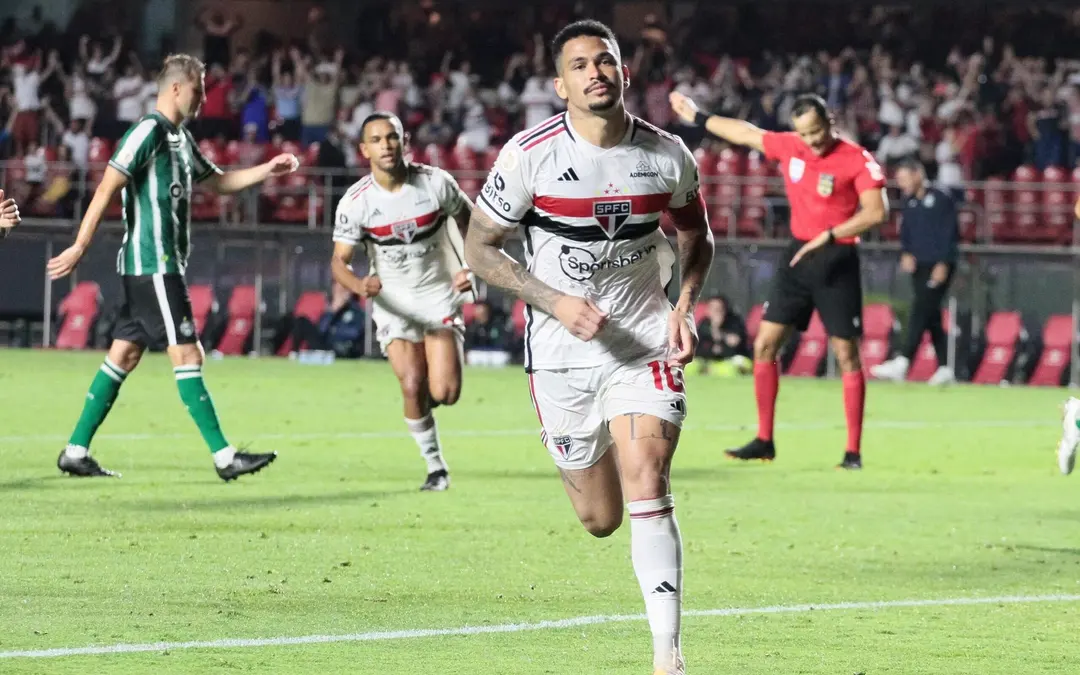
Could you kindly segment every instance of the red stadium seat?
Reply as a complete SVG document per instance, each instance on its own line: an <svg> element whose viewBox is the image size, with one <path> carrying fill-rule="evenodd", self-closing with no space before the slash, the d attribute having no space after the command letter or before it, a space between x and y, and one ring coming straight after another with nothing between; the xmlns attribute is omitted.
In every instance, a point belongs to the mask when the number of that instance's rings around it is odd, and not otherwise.
<svg viewBox="0 0 1080 675"><path fill-rule="evenodd" d="M111 157L112 149L112 145L110 141L106 139L96 137L91 140L89 147L88 160L90 164L104 164L108 162Z"/></svg>
<svg viewBox="0 0 1080 675"><path fill-rule="evenodd" d="M894 329L895 319L892 308L886 304L873 304L863 307L863 329L864 335L860 348L863 367L867 370L885 361L889 354L891 337Z"/></svg>
<svg viewBox="0 0 1080 675"><path fill-rule="evenodd" d="M799 376L816 376L820 366L827 353L828 337L824 326L816 310L807 329L802 335L794 358L787 372L788 375Z"/></svg>
<svg viewBox="0 0 1080 675"><path fill-rule="evenodd" d="M708 301L701 301L695 305L693 318L695 325L699 324L706 318L708 311Z"/></svg>
<svg viewBox="0 0 1080 675"><path fill-rule="evenodd" d="M216 221L221 219L221 199L219 195L208 190L197 188L193 190L192 198L191 211L192 219L196 221Z"/></svg>
<svg viewBox="0 0 1080 675"><path fill-rule="evenodd" d="M292 141L285 141L281 144L280 153L290 153L298 157L302 157L303 153L300 145L296 142Z"/></svg>
<svg viewBox="0 0 1080 675"><path fill-rule="evenodd" d="M748 313L746 319L746 327L749 339L751 343L755 340L757 334L764 316L765 309L763 304L757 304L752 307Z"/></svg>
<svg viewBox="0 0 1080 675"><path fill-rule="evenodd" d="M1045 184L1043 195L1044 224L1056 241L1060 240L1066 230L1070 230L1073 222L1073 208L1075 201L1071 187L1068 182L1068 177L1062 169L1057 167L1049 167L1043 171L1042 179Z"/></svg>
<svg viewBox="0 0 1080 675"><path fill-rule="evenodd" d="M462 305L462 317L465 324L469 325L474 321L476 312L476 303L466 303Z"/></svg>
<svg viewBox="0 0 1080 675"><path fill-rule="evenodd" d="M447 167L449 163L446 150L434 144L430 144L424 148L423 154L426 158L425 163L438 167Z"/></svg>
<svg viewBox="0 0 1080 675"><path fill-rule="evenodd" d="M913 358L908 372L907 379L914 382L925 382L929 380L939 366L935 349L929 335L925 334ZM950 313L946 310L942 310L942 324L948 334L952 329Z"/></svg>
<svg viewBox="0 0 1080 675"><path fill-rule="evenodd" d="M451 154L453 166L456 169L466 171L478 171L480 167L480 161L475 152L466 146L459 144L454 147Z"/></svg>
<svg viewBox="0 0 1080 675"><path fill-rule="evenodd" d="M224 163L229 166L238 166L240 163L240 142L237 140L231 140L225 145L224 156Z"/></svg>
<svg viewBox="0 0 1080 675"><path fill-rule="evenodd" d="M745 172L745 156L729 148L722 151L711 170L716 183L711 193L718 204L727 205L735 205L739 203L742 192L742 177Z"/></svg>
<svg viewBox="0 0 1080 675"><path fill-rule="evenodd" d="M93 282L79 282L59 305L58 312L60 323L55 345L57 349L86 349L89 345L92 327L100 309L101 297L99 285Z"/></svg>
<svg viewBox="0 0 1080 675"><path fill-rule="evenodd" d="M1017 344L1023 329L1020 313L1003 311L993 313L986 327L986 351L971 382L982 384L998 384L1006 378L1007 372L1016 354Z"/></svg>
<svg viewBox="0 0 1080 675"><path fill-rule="evenodd" d="M317 325L326 309L327 305L326 293L318 291L306 291L298 298L292 313L294 317L306 319ZM282 343L276 352L277 356L287 356L290 352L305 348L307 344L302 344L298 346L293 345L291 334Z"/></svg>
<svg viewBox="0 0 1080 675"><path fill-rule="evenodd" d="M957 216L961 239L965 242L975 242L978 236L978 217L972 210L961 207L958 211Z"/></svg>
<svg viewBox="0 0 1080 675"><path fill-rule="evenodd" d="M1066 370L1069 364L1072 344L1073 324L1073 319L1071 315L1052 315L1047 320L1044 326L1042 335L1043 349L1035 369L1028 384L1038 386L1060 386Z"/></svg>
<svg viewBox="0 0 1080 675"><path fill-rule="evenodd" d="M215 308L216 301L215 301L212 287L208 285L191 285L188 290L193 314L192 321L194 322L197 335L202 336L211 313Z"/></svg>
<svg viewBox="0 0 1080 675"><path fill-rule="evenodd" d="M481 162L481 168L486 172L490 171L494 166L498 158L499 148L491 148L486 151L483 154Z"/></svg>
<svg viewBox="0 0 1080 675"><path fill-rule="evenodd" d="M253 333L258 303L254 286L244 285L233 288L227 308L227 323L225 333L217 346L217 350L224 354L231 355L239 355L243 353L247 344Z"/></svg>

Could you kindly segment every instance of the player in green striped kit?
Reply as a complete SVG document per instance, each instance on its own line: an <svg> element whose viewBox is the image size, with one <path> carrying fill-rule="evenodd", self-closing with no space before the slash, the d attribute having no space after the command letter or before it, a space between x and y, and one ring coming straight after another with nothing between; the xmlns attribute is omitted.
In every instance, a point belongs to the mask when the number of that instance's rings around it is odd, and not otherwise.
<svg viewBox="0 0 1080 675"><path fill-rule="evenodd" d="M280 154L261 166L225 173L203 156L183 122L196 116L204 100L204 65L189 55L167 56L158 79L159 92L155 111L139 120L122 138L84 216L75 243L46 265L52 280L71 274L87 249L109 203L117 190L122 191L123 217L126 231L116 263L123 282L124 300L107 357L92 382L79 421L57 464L62 471L75 476L108 476L119 475L102 468L89 453L90 442L116 399L121 386L150 344L166 339L181 399L209 447L219 476L226 481L260 470L276 458L276 453L257 454L238 451L226 441L202 377L203 351L195 332L184 274L190 246L190 208L193 183L202 183L220 194L235 193L273 176L295 171L299 161L291 154Z"/></svg>

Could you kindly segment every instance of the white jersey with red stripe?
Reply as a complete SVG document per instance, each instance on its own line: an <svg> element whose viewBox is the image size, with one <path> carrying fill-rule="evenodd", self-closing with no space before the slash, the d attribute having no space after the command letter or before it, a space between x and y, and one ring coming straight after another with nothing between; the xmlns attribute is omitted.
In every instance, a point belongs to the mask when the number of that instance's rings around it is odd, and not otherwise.
<svg viewBox="0 0 1080 675"><path fill-rule="evenodd" d="M375 319L381 334L390 329L394 317L405 321L410 336L451 324L463 299L452 287L453 275L463 267L463 253L460 249L460 237L447 223L469 200L452 177L444 170L422 164L409 163L407 180L397 191L391 192L379 186L369 174L349 188L338 204L333 238L335 242L364 246L371 264L370 274L378 274L383 288L375 300ZM400 337L405 328L394 328L394 334L379 335L388 338Z"/></svg>
<svg viewBox="0 0 1080 675"><path fill-rule="evenodd" d="M566 112L515 136L503 148L476 205L505 228L523 228L528 269L543 282L563 292L591 298L609 317L607 326L587 344L570 334L557 319L534 308L527 307L526 369L586 368L613 361L628 362L645 357L664 359L667 355L667 322L671 307L666 291L676 254L659 228L662 211L683 207L698 198L699 182L695 159L681 140L633 116L619 145L606 149L589 144L573 130Z"/></svg>

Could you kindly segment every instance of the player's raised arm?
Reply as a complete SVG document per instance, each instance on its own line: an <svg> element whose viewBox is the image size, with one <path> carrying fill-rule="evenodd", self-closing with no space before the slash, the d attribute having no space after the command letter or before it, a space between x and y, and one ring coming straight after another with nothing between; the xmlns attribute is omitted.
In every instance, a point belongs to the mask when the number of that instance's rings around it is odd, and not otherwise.
<svg viewBox="0 0 1080 675"><path fill-rule="evenodd" d="M764 153L764 131L756 126L745 121L703 113L692 99L678 92L672 92L669 96L670 103L674 112L687 123L705 127L708 132L733 144L748 147L758 151Z"/></svg>
<svg viewBox="0 0 1080 675"><path fill-rule="evenodd" d="M106 210L116 193L128 183L128 176L119 170L110 162L101 181L95 191L94 195L83 216L75 242L69 247L47 263L47 271L51 279L55 280L68 275L74 270L90 245Z"/></svg>

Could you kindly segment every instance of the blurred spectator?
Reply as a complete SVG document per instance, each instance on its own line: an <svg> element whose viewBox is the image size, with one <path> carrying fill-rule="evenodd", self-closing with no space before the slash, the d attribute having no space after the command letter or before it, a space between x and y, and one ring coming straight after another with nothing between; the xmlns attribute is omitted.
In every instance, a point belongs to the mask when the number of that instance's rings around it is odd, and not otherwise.
<svg viewBox="0 0 1080 675"><path fill-rule="evenodd" d="M143 116L145 107L144 100L144 87L146 82L141 72L141 68L136 61L130 61L124 70L124 75L116 80L112 89L113 97L116 102L116 117L117 125L112 135L115 138L119 138L134 124Z"/></svg>
<svg viewBox="0 0 1080 675"><path fill-rule="evenodd" d="M415 135L415 144L419 147L425 147L430 144L434 144L443 147L449 146L455 131L445 119L442 107L435 107L432 111L431 117L422 124Z"/></svg>
<svg viewBox="0 0 1080 675"><path fill-rule="evenodd" d="M321 142L326 135L332 122L336 119L336 105L337 91L341 80L344 51L337 49L334 63L321 63L310 73L309 64L297 49L293 51L293 59L298 81L303 86L302 107L302 121L301 142L304 147L316 142Z"/></svg>
<svg viewBox="0 0 1080 675"><path fill-rule="evenodd" d="M242 128L246 129L250 126L255 128L255 138L258 143L268 143L270 136L268 89L258 80L254 67L248 74L245 87L239 96L240 106L240 121Z"/></svg>
<svg viewBox="0 0 1080 675"><path fill-rule="evenodd" d="M89 35L82 35L79 42L79 52L87 74L93 83L99 85L103 84L109 71L120 56L122 45L122 40L120 36L114 36L112 44L112 48L109 54L105 54L104 45L98 41L91 42Z"/></svg>
<svg viewBox="0 0 1080 675"><path fill-rule="evenodd" d="M66 126L51 106L50 101L46 99L43 103L43 113L46 120L54 130L55 134L60 137L60 147L67 147L69 159L78 169L84 170L88 169L89 149L91 140L88 130L93 122L92 118L88 120L72 117L70 124Z"/></svg>
<svg viewBox="0 0 1080 675"><path fill-rule="evenodd" d="M733 311L727 298L722 295L708 299L706 316L698 325L699 342L696 355L701 361L698 370L702 372L713 372L724 375L730 375L748 372L752 364L750 360L750 343L744 321L738 314Z"/></svg>
<svg viewBox="0 0 1080 675"><path fill-rule="evenodd" d="M47 183L32 208L35 213L45 216L62 217L72 217L74 210L75 191L73 189L73 181L75 177L75 166L71 163L72 159L68 146L62 145L57 148L56 161L49 164L47 174Z"/></svg>
<svg viewBox="0 0 1080 675"><path fill-rule="evenodd" d="M205 7L197 14L196 25L204 32L203 45L203 62L208 66L215 64L226 66L231 62L231 36L242 26L242 17L238 14L226 17L220 10L211 10Z"/></svg>
<svg viewBox="0 0 1080 675"><path fill-rule="evenodd" d="M208 71L205 77L205 100L198 120L202 136L208 138L216 138L220 136L228 138L235 137L235 127L228 101L232 86L231 79L227 77L226 69L220 63L215 63Z"/></svg>
<svg viewBox="0 0 1080 675"><path fill-rule="evenodd" d="M334 170L331 182L335 194L343 194L346 187L352 180L345 172L347 165L347 155L342 134L338 126L334 125L328 131L324 139L320 142L317 160L319 168Z"/></svg>
<svg viewBox="0 0 1080 675"><path fill-rule="evenodd" d="M495 310L486 302L475 303L473 320L466 326L464 342L467 361L470 365L491 366L502 366L508 364L511 358L510 352L513 335L508 317L503 313Z"/></svg>
<svg viewBox="0 0 1080 675"><path fill-rule="evenodd" d="M471 91L466 94L462 107L463 109L461 126L462 130L457 140L458 145L468 148L476 152L482 152L490 148L491 132L491 127L487 119L485 107L475 92Z"/></svg>
<svg viewBox="0 0 1080 675"><path fill-rule="evenodd" d="M55 70L59 64L59 57L54 51L50 56L48 66L42 71L38 65L39 59L34 59L29 66L24 63L16 63L13 68L14 101L17 113L13 129L13 134L16 154L20 155L27 151L31 142L35 142L39 139L41 110L40 86Z"/></svg>
<svg viewBox="0 0 1080 675"><path fill-rule="evenodd" d="M272 57L272 79L275 114L280 123L278 129L284 138L291 141L300 141L301 129L301 100L303 93L303 89L296 79L294 70L287 71L283 69L284 52L276 49Z"/></svg>
<svg viewBox="0 0 1080 675"><path fill-rule="evenodd" d="M918 141L906 133L902 127L897 125L891 125L887 135L880 140L876 153L878 161L888 169L892 169L904 159L918 156L919 146Z"/></svg>
<svg viewBox="0 0 1080 675"><path fill-rule="evenodd" d="M1063 131L1063 123L1061 111L1055 99L1055 92L1048 86L1043 91L1037 109L1029 114L1029 129L1034 142L1034 164L1040 171L1050 166L1062 166L1065 137Z"/></svg>

